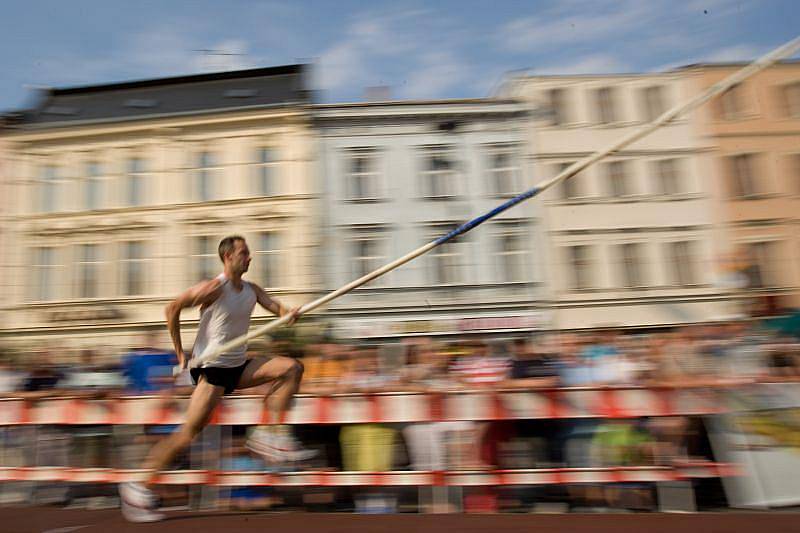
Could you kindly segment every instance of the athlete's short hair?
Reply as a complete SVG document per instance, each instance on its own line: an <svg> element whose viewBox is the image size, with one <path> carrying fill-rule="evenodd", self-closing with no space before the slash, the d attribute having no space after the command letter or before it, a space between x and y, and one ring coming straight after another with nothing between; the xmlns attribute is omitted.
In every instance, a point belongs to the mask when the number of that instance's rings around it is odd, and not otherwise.
<svg viewBox="0 0 800 533"><path fill-rule="evenodd" d="M218 248L218 253L220 258L224 263L224 257L226 253L232 252L235 246L235 241L245 241L244 237L237 235L234 235L223 238L220 242Z"/></svg>

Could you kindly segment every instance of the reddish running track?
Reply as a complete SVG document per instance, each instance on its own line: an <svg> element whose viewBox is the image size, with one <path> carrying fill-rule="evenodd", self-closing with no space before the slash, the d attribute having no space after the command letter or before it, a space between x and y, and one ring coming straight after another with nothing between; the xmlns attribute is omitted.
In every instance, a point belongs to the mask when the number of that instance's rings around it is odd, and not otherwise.
<svg viewBox="0 0 800 533"><path fill-rule="evenodd" d="M555 531L605 533L680 533L686 531L703 531L709 533L768 531L772 533L797 533L800 529L800 514L783 512L745 513L738 512L687 514L594 514L440 515L369 515L306 513L257 513L187 512L171 513L168 520L154 524L131 524L124 521L118 510L92 511L43 507L0 508L0 531L7 533L119 533L145 531L199 533L205 531L243 532L340 533L378 532L395 533L405 530L421 533L455 531L467 533L538 532L551 533Z"/></svg>

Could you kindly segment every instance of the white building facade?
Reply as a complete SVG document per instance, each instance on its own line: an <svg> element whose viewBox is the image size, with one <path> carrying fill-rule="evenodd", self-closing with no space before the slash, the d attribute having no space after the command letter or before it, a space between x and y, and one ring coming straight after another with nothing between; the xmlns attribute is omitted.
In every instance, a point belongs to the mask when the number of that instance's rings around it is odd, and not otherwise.
<svg viewBox="0 0 800 533"><path fill-rule="evenodd" d="M324 199L321 266L328 290L335 289L409 252L502 203L533 184L525 163L528 116L523 106L514 101L464 100L424 102L394 102L316 106L314 114L319 138L319 172ZM503 333L532 331L546 326L548 320L539 303L540 259L534 246L540 228L532 201L509 210L463 236L432 251L331 303L325 314L340 336L361 339L464 333Z"/></svg>

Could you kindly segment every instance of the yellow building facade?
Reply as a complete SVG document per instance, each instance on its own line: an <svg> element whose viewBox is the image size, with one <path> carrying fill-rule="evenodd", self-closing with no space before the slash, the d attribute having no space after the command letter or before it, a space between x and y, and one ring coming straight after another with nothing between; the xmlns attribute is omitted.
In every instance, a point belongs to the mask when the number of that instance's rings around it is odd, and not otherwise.
<svg viewBox="0 0 800 533"><path fill-rule="evenodd" d="M163 308L168 301L189 286L222 270L216 251L220 238L234 233L246 237L254 254L248 278L261 284L284 303L300 304L317 293L314 259L317 238L314 201L313 143L303 65L48 91L35 109L8 117L2 133L4 168L2 179L4 196L0 343L10 347L47 349L59 357L88 347L116 354L138 343L145 331L165 331ZM191 344L197 311L184 313L187 346ZM257 322L268 319L257 310Z"/></svg>

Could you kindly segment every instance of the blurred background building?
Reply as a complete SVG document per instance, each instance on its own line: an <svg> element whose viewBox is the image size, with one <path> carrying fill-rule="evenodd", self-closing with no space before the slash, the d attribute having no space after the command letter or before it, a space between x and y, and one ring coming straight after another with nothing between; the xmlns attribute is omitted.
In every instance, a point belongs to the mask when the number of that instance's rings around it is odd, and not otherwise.
<svg viewBox="0 0 800 533"><path fill-rule="evenodd" d="M218 241L228 233L242 234L248 239L255 259L250 276L287 301L297 303L308 300L317 287L311 259L318 242L312 159L313 135L309 118L305 66L290 66L44 91L35 107L9 117L2 139L6 143L4 197L12 199L3 215L3 322L0 333L8 344L41 346L47 344L61 352L87 347L131 345L134 336L151 327L164 328L163 307L170 298L197 281L216 275L222 269L217 254ZM185 317L190 330L198 315Z"/></svg>
<svg viewBox="0 0 800 533"><path fill-rule="evenodd" d="M548 246L547 289L552 300L556 327L569 329L604 326L658 326L707 321L730 313L730 296L715 284L715 267L720 237L714 229L710 183L710 141L701 142L689 119L683 117L544 193L541 204ZM531 161L538 175L550 178L578 160L604 148L692 96L695 88L687 84L682 72L641 75L513 76L502 86L501 95L520 98L539 111L529 133Z"/></svg>
<svg viewBox="0 0 800 533"><path fill-rule="evenodd" d="M800 210L800 61L785 61L755 75L694 113L694 128L704 142L715 147L708 184L713 194L715 220L730 239L725 244L725 253L744 276L742 287L747 289L748 306L754 313L774 313L783 308L800 306L800 239L798 235ZM699 92L745 66L745 63L691 65L680 70L689 82L692 93Z"/></svg>
<svg viewBox="0 0 800 533"><path fill-rule="evenodd" d="M129 345L145 329L163 329L163 305L182 289L219 271L216 243L228 233L244 234L255 257L249 276L283 300L296 305L342 285L439 236L650 121L742 65L695 65L655 74L555 76L511 75L492 99L392 102L387 89L373 90L365 103L315 105L307 88L307 66L298 65L42 91L34 108L4 116L2 221L3 320L0 334L8 344L57 346L62 350ZM458 239L336 301L318 315L343 337L379 339L418 334L528 332L543 328L658 327L714 320L744 312L762 314L798 305L798 244L800 64L786 61L744 83L690 117L679 119L617 154ZM186 315L189 335L197 315Z"/></svg>
<svg viewBox="0 0 800 533"><path fill-rule="evenodd" d="M327 289L333 290L415 249L532 186L534 180L526 166L528 117L527 109L516 101L482 99L425 102L401 101L316 106L314 115L320 139L320 170L325 222L321 266ZM535 202L528 202L504 213L479 228L331 303L327 315L343 336L359 338L397 337L418 334L441 334L529 332L547 325L541 306L541 239Z"/></svg>

